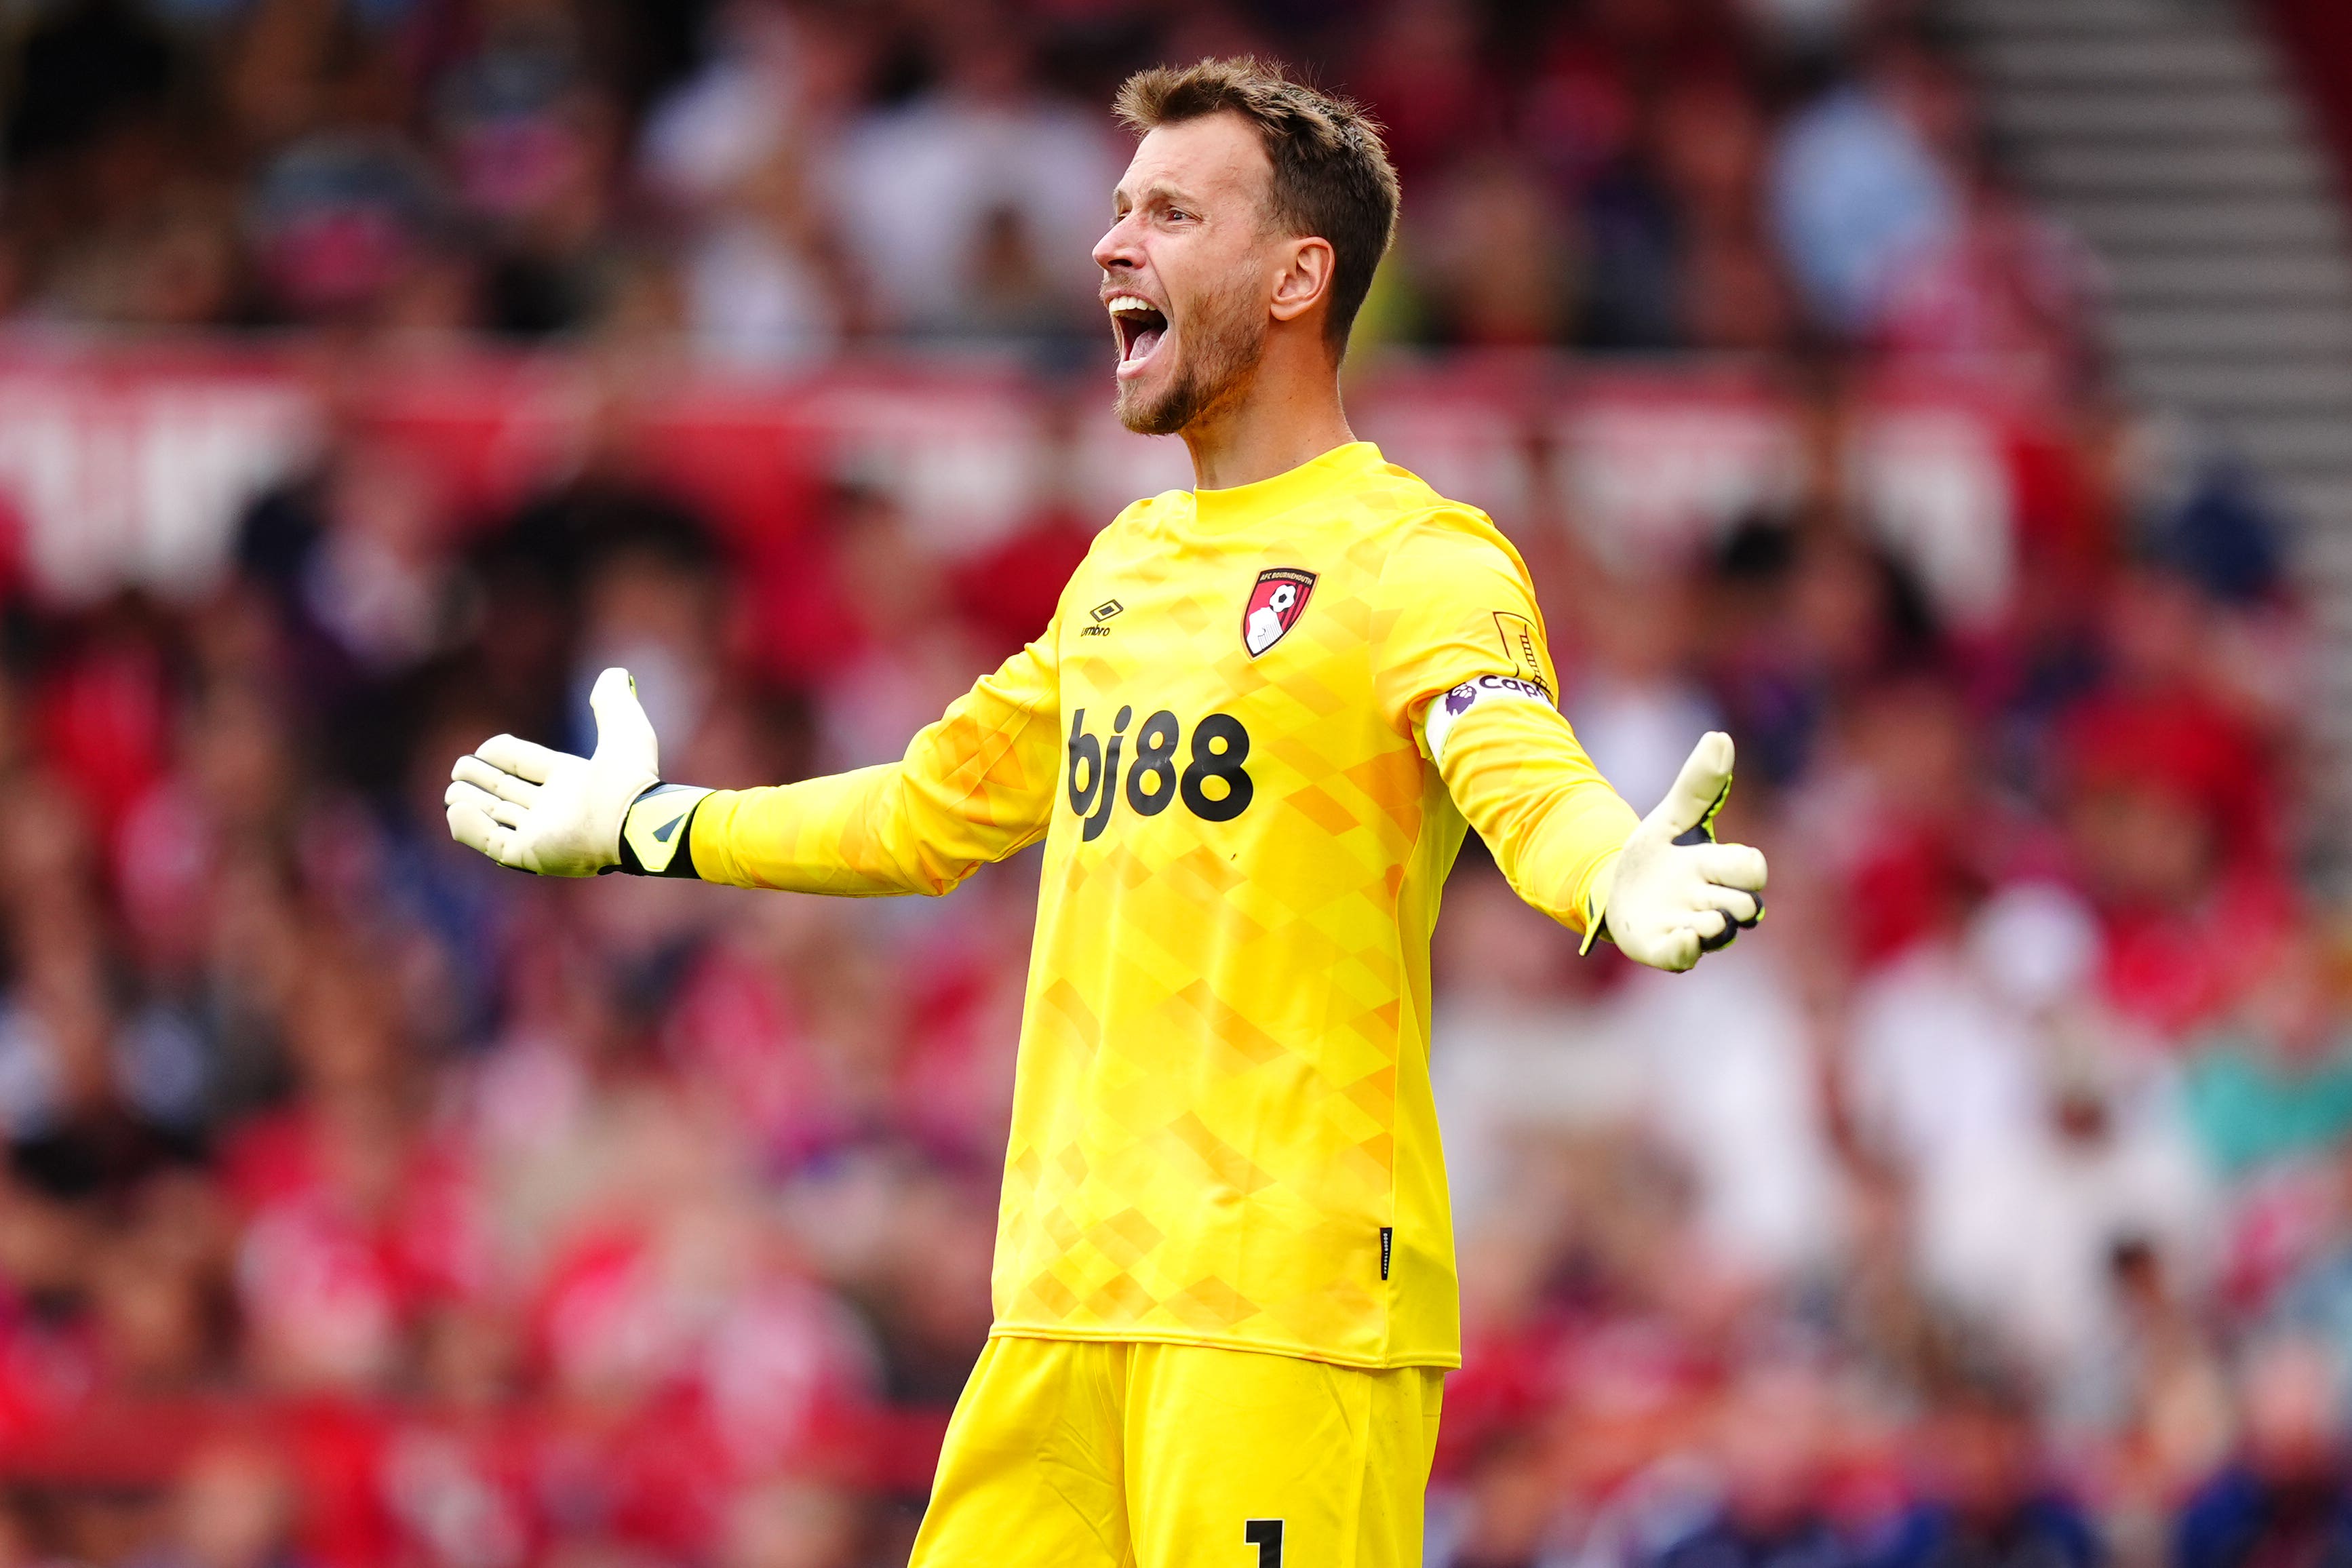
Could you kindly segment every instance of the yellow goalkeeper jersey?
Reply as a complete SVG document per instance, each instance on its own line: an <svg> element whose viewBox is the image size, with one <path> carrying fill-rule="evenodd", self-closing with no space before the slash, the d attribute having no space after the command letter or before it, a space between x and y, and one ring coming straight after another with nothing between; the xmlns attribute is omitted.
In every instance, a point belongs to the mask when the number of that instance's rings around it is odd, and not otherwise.
<svg viewBox="0 0 2352 1568"><path fill-rule="evenodd" d="M1636 819L1593 770L1549 701L1556 681L1523 562L1490 522L1357 442L1265 482L1139 500L1097 539L1046 631L915 738L902 762L793 785L709 795L688 828L696 873L710 880L846 895L946 891L981 864L1046 840L993 1268L996 1333L1148 1341L1267 1351L1365 1367L1458 1364L1458 1308L1448 1204L1428 1071L1431 928L1469 812L1529 900L1580 928L1599 874ZM1488 693L1517 697L1459 729L1433 764L1430 739Z"/></svg>

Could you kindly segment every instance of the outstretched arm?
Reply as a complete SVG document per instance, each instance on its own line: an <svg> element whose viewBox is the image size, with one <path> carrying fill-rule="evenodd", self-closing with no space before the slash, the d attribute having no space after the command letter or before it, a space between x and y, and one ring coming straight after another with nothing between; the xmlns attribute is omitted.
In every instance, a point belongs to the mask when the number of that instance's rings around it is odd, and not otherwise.
<svg viewBox="0 0 2352 1568"><path fill-rule="evenodd" d="M1465 817L1481 833L1513 887L1530 904L1583 933L1586 948L1605 933L1631 958L1656 968L1683 971L1761 918L1765 858L1752 847L1714 842L1713 821L1729 792L1734 747L1719 731L1703 737L1661 805L1640 820L1595 769L1566 721L1542 694L1489 679L1432 700L1423 727L1424 742Z"/></svg>
<svg viewBox="0 0 2352 1568"><path fill-rule="evenodd" d="M580 759L502 734L457 762L446 800L452 836L503 864L544 874L580 876L614 869L844 896L946 893L983 863L1002 858L1042 836L1049 820L1056 773L1057 674L1052 628L919 732L899 762L788 785L719 792L660 783L656 743L625 670L606 670L592 695L600 737L594 755Z"/></svg>
<svg viewBox="0 0 2352 1568"><path fill-rule="evenodd" d="M945 894L983 864L999 860L1042 837L1049 822L1059 772L1058 689L1051 631L982 680L913 739L901 761L793 784L710 795L696 807L689 826L693 873L707 880L834 895Z"/></svg>
<svg viewBox="0 0 2352 1568"><path fill-rule="evenodd" d="M1513 889L1534 908L1588 937L1596 931L1615 861L1640 819L1593 764L1546 692L1533 683L1490 676L1469 681L1429 701L1422 724L1422 744L1437 766L1458 809L1486 842Z"/></svg>
<svg viewBox="0 0 2352 1568"><path fill-rule="evenodd" d="M1727 735L1705 737L1664 804L1639 819L1596 769L1554 703L1558 685L1527 570L1515 551L1482 515L1448 506L1409 528L1389 552L1375 597L1374 657L1379 700L1391 722L1415 735L1464 816L1485 838L1511 885L1529 903L1592 940L1605 933L1631 958L1659 968L1685 970L1759 916L1766 868L1758 851L1712 842L1712 821L1729 788L1733 750Z"/></svg>

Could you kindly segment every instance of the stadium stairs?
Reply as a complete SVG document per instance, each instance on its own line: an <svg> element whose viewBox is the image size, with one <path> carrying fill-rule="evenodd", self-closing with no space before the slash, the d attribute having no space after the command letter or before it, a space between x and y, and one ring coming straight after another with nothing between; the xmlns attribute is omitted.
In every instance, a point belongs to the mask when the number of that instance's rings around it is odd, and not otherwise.
<svg viewBox="0 0 2352 1568"><path fill-rule="evenodd" d="M2184 416L2199 433L2250 459L2267 493L2296 527L2296 559L2325 637L2314 720L2320 765L2317 821L2345 822L2352 809L2352 259L2341 184L2327 144L2263 16L2246 0L1934 0L1933 6L1975 73L1990 128L2022 184L2095 249L2108 274L2107 344L2121 388L2145 408ZM2336 894L2352 893L2352 839L2339 832L2314 847Z"/></svg>

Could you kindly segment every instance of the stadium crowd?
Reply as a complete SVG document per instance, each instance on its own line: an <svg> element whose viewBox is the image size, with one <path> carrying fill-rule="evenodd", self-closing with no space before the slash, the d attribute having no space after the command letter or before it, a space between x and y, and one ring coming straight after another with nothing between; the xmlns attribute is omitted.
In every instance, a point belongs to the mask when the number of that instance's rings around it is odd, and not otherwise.
<svg viewBox="0 0 2352 1568"><path fill-rule="evenodd" d="M2095 269L2000 179L1959 76L1904 6L1831 0L800 3L796 0L66 0L14 6L0 304L17 328L304 329L351 355L505 338L788 371L913 348L1016 355L1043 375L1099 376L1108 345L1084 263L1123 154L1100 105L1134 63L1255 48L1304 59L1377 108L1405 177L1408 217L1358 348L1742 353L1797 390L1814 434L1793 496L1663 567L1595 560L1559 518L1503 516L1537 573L1570 717L1605 770L1646 807L1704 726L1738 738L1738 835L1772 855L1771 919L1687 977L1640 974L1520 908L1473 842L1446 894L1433 1060L1457 1204L1467 1335L1432 1489L1430 1563L1448 1568L2088 1568L2098 1562L2299 1568L2352 1552L2352 966L2306 871L2305 641L2273 518L2241 474L2116 407L2101 380ZM494 731L581 742L586 681L616 661L636 672L676 779L742 785L878 760L1043 621L1097 519L1049 511L978 553L945 551L854 477L820 491L789 563L748 560L688 499L593 451L518 508L470 517L401 452L343 428L314 470L255 500L215 589L63 608L12 577L0 659L0 1563L152 1568L856 1568L903 1559L945 1415L980 1344L1034 863L1015 859L940 903L836 903L655 882L535 883L450 845L437 803L450 761ZM1834 438L1846 388L1890 363L2031 387L2050 414L2006 601L1957 623L1861 512Z"/></svg>

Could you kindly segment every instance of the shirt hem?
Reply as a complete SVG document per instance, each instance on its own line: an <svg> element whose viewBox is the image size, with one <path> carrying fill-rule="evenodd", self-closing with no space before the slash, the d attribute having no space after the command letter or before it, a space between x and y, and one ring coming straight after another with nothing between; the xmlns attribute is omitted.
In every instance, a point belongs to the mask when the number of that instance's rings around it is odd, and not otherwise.
<svg viewBox="0 0 2352 1568"><path fill-rule="evenodd" d="M1460 1352L1399 1352L1383 1358L1352 1355L1321 1347L1231 1337L1133 1329L1078 1329L999 1323L992 1326L989 1337L1058 1341L1111 1342L1162 1344L1284 1356L1367 1371L1388 1371L1412 1368L1460 1369Z"/></svg>

